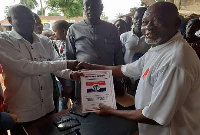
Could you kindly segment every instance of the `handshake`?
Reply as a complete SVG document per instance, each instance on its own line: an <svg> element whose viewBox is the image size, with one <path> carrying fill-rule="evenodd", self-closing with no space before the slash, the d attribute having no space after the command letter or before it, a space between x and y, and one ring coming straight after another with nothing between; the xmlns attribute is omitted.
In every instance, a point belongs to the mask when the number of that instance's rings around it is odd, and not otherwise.
<svg viewBox="0 0 200 135"><path fill-rule="evenodd" d="M83 76L83 73L80 71L83 69L92 70L93 68L93 66L91 64L83 62L79 62L75 60L67 60L67 68L73 70L71 74L70 73L70 78L71 80L80 81L80 76Z"/></svg>

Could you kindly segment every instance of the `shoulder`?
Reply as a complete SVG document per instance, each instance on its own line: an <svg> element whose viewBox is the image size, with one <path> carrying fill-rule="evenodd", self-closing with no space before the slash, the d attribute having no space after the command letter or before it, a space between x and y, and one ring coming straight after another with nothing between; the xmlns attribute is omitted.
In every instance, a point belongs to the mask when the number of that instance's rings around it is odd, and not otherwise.
<svg viewBox="0 0 200 135"><path fill-rule="evenodd" d="M121 40L125 41L131 37L132 33L132 31L127 31L129 32L122 33L120 36L120 40Z"/></svg>
<svg viewBox="0 0 200 135"><path fill-rule="evenodd" d="M115 25L106 21L102 20L101 19L101 24L102 26L112 28L117 29Z"/></svg>
<svg viewBox="0 0 200 135"><path fill-rule="evenodd" d="M73 24L72 24L69 29L73 29L80 28L87 25L85 24L84 20L81 21Z"/></svg>
<svg viewBox="0 0 200 135"><path fill-rule="evenodd" d="M9 37L10 33L11 32L0 32L0 37L1 39L5 39Z"/></svg>
<svg viewBox="0 0 200 135"><path fill-rule="evenodd" d="M179 67L188 71L192 68L196 67L200 67L199 59L194 50L186 41L185 39L181 38L179 39L177 39L172 42L172 46L171 50L168 51L171 51L172 55L170 56L172 56L172 60L173 64L177 66L178 67Z"/></svg>

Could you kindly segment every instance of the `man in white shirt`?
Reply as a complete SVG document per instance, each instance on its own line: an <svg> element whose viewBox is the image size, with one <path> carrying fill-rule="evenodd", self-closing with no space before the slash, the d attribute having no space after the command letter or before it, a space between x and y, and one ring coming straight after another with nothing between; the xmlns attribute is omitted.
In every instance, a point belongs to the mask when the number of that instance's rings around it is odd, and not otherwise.
<svg viewBox="0 0 200 135"><path fill-rule="evenodd" d="M99 105L99 110L97 114L105 116L109 116L111 115L138 122L140 135L199 135L200 133L200 94L200 65L199 60L195 52L187 42L183 38L178 30L180 24L180 20L178 16L178 9L174 4L167 2L157 2L148 8L143 17L142 31L145 36L145 41L149 44L153 44L147 53L138 60L133 63L121 66L107 66L91 65L86 63L82 63L77 66L77 68L97 69L98 70L103 69L108 70L112 70L114 76L140 78L135 97L135 104L136 110L126 111L116 110L102 104Z"/></svg>
<svg viewBox="0 0 200 135"><path fill-rule="evenodd" d="M3 74L5 78L4 82L5 82L6 89L4 93L5 102L5 109L10 113L15 113L18 118L17 123L11 131L12 135L18 134L21 135L25 134L21 125L25 123L33 121L46 115L54 110L53 97L53 88L51 74L49 73L54 73L56 76L61 77L66 79L70 79L70 75L73 79L75 73L68 69L71 68L72 70L76 62L71 61L54 61L58 59L57 54L48 38L40 37L33 33L35 22L32 12L26 7L22 5L14 5L9 9L8 14L8 21L12 24L13 28L11 32L0 33L0 42L1 56L0 61L3 67Z"/></svg>
<svg viewBox="0 0 200 135"><path fill-rule="evenodd" d="M141 31L142 19L143 16L145 11L146 11L146 7L140 7L135 11L133 20L134 28L130 31L124 33L120 36L120 40L122 44L124 53L124 60L125 64L131 63L135 61L141 57L144 53L148 51L148 49L152 46L145 42L145 38L142 33Z"/></svg>

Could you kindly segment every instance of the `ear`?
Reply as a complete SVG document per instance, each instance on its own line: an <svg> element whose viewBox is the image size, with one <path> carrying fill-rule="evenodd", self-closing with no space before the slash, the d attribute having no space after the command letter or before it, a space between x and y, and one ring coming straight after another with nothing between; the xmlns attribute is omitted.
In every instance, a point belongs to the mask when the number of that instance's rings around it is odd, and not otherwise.
<svg viewBox="0 0 200 135"><path fill-rule="evenodd" d="M11 17L7 17L8 22L12 25L12 21Z"/></svg>

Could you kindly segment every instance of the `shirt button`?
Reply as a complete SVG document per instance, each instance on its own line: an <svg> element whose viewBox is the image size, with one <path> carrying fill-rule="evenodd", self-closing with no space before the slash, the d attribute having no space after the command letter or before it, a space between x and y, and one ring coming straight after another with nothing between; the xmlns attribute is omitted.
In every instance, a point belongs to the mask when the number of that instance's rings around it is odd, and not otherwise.
<svg viewBox="0 0 200 135"><path fill-rule="evenodd" d="M43 104L43 99L41 100L42 102Z"/></svg>

